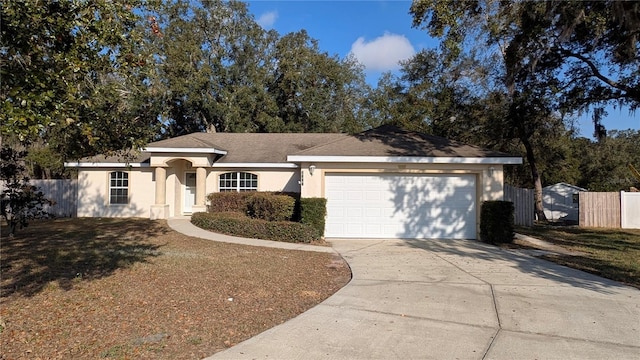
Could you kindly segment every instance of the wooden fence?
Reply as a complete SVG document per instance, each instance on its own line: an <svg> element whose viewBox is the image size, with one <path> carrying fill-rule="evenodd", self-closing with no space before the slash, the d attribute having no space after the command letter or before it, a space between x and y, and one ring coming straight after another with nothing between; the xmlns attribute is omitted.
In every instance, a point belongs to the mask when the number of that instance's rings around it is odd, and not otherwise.
<svg viewBox="0 0 640 360"><path fill-rule="evenodd" d="M514 203L514 222L516 225L527 226L533 226L534 220L534 189L517 188L509 185L504 185L504 197L505 201L510 201Z"/></svg>
<svg viewBox="0 0 640 360"><path fill-rule="evenodd" d="M619 228L621 225L621 200L619 192L579 192L579 225L585 227L600 227Z"/></svg>
<svg viewBox="0 0 640 360"><path fill-rule="evenodd" d="M44 210L58 217L77 217L77 204L78 184L77 180L30 180L31 184L39 188L39 190L43 192L46 198L54 202L54 205L45 205ZM0 193L4 188L4 183L0 183Z"/></svg>

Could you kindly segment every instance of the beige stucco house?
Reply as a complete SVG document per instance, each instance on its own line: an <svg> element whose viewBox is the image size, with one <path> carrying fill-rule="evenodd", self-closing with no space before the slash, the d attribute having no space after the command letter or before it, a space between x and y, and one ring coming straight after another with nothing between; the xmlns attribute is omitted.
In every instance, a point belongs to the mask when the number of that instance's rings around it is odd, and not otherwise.
<svg viewBox="0 0 640 360"><path fill-rule="evenodd" d="M480 206L484 200L501 200L503 196L503 165L522 163L520 158L420 133L406 131L390 126L383 126L357 135L296 133L196 133L151 143L136 157L127 161L102 157L89 158L64 165L78 169L78 217L147 217L153 219L164 219L206 210L206 195L211 192L228 191L275 191L298 192L304 197L322 197L327 199L326 238L477 238Z"/></svg>

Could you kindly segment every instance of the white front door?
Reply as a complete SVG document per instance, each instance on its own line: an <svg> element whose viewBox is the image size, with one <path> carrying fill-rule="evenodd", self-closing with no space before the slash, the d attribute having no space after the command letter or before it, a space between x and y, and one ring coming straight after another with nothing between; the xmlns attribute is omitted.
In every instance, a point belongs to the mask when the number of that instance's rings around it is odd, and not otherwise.
<svg viewBox="0 0 640 360"><path fill-rule="evenodd" d="M188 214L192 213L192 208L195 204L196 198L196 172L185 172L185 183L184 190L183 213Z"/></svg>

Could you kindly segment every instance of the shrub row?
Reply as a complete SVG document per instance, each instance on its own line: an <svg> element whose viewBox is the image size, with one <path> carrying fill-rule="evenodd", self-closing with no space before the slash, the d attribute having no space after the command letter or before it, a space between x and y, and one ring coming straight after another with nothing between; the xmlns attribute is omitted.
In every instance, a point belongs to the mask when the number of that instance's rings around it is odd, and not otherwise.
<svg viewBox="0 0 640 360"><path fill-rule="evenodd" d="M314 228L317 232L319 237L325 236L324 235L326 212L326 204L327 200L324 198L300 198L300 208L301 216L300 222Z"/></svg>
<svg viewBox="0 0 640 360"><path fill-rule="evenodd" d="M250 217L270 221L288 221L293 219L295 204L296 200L290 196L284 195L278 195L271 193L257 192L247 198L247 212Z"/></svg>
<svg viewBox="0 0 640 360"><path fill-rule="evenodd" d="M191 216L191 222L195 225L201 228L225 234L244 237L287 242L296 242L309 243L320 238L316 229L310 226L300 223L284 221L268 221L260 219L249 218L242 213L234 212L207 213L201 212L195 213Z"/></svg>
<svg viewBox="0 0 640 360"><path fill-rule="evenodd" d="M259 192L224 192L220 193L212 193L208 195L210 213L229 212L240 212L248 215L251 217L271 221L278 221L297 220L297 216L296 197L291 194L283 193Z"/></svg>
<svg viewBox="0 0 640 360"><path fill-rule="evenodd" d="M246 213L247 209L247 198L252 195L252 192L219 192L215 193L210 193L207 197L210 205L209 207L209 211L214 213L223 212L237 212Z"/></svg>
<svg viewBox="0 0 640 360"><path fill-rule="evenodd" d="M512 243L514 235L514 206L512 202L506 201L486 201L482 203L480 221L480 235L483 242L495 244L504 243Z"/></svg>

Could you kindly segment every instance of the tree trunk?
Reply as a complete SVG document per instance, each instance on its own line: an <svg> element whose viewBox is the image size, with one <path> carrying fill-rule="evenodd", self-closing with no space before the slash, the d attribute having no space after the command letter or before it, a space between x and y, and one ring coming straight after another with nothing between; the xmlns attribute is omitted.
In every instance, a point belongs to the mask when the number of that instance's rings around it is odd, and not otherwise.
<svg viewBox="0 0 640 360"><path fill-rule="evenodd" d="M536 216L539 221L547 221L546 214L545 216L543 205L542 184L539 170L537 168L535 157L532 146L528 138L523 137L521 140L524 146L525 146L527 159L529 163L532 177L534 184L534 209Z"/></svg>

